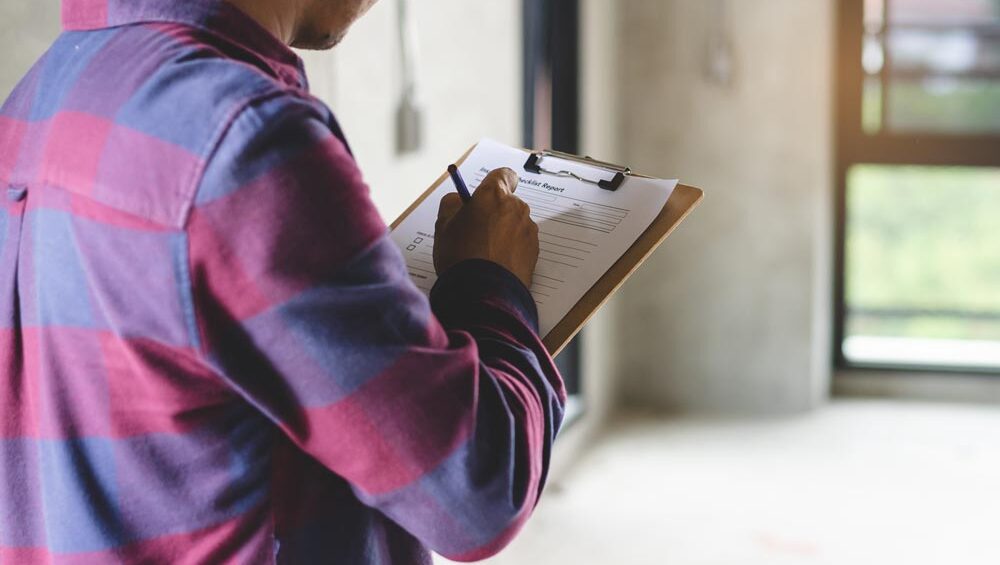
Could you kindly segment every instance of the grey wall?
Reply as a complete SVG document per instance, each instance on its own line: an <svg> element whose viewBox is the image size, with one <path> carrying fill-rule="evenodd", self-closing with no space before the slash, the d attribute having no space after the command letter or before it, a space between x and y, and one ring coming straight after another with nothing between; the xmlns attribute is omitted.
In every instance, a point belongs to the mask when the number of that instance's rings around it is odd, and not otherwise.
<svg viewBox="0 0 1000 565"><path fill-rule="evenodd" d="M5 100L20 79L59 33L60 28L59 17L60 4L58 0L0 0L0 100Z"/></svg>
<svg viewBox="0 0 1000 565"><path fill-rule="evenodd" d="M770 413L804 410L822 401L829 387L829 292L832 129L833 0L730 0L732 34L737 60L735 80L729 88L709 81L705 72L707 38L718 25L710 2L683 0L630 0L621 26L623 83L620 102L623 151L631 166L644 172L680 178L707 191L703 205L626 287L620 317L621 370L626 401L671 409Z"/></svg>

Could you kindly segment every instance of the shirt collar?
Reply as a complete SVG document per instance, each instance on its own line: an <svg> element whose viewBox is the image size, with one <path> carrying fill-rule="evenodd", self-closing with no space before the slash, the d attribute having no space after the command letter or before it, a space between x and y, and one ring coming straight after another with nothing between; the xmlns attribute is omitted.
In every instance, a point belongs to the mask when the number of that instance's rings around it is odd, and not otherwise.
<svg viewBox="0 0 1000 565"><path fill-rule="evenodd" d="M293 51L241 10L223 0L62 0L62 28L68 31L92 30L141 23L173 23L189 25L219 35L252 51L261 57L282 81L296 87L304 88L306 83L303 62Z"/></svg>

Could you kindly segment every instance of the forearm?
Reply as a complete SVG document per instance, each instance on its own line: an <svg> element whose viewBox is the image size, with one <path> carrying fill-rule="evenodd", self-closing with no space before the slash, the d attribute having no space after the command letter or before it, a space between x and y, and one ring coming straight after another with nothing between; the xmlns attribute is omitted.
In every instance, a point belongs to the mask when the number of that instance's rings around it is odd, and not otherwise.
<svg viewBox="0 0 1000 565"><path fill-rule="evenodd" d="M565 394L561 378L537 333L537 313L531 294L515 276L495 264L472 259L459 264L442 274L431 295L432 309L444 327L454 336L470 336L476 343L480 363L475 428L468 455L462 461L467 473L478 480L469 482L472 492L466 493L488 520L468 520L477 527L478 546L470 550L448 553L454 559L480 559L498 551L515 535L536 503L545 482L552 445L561 420Z"/></svg>

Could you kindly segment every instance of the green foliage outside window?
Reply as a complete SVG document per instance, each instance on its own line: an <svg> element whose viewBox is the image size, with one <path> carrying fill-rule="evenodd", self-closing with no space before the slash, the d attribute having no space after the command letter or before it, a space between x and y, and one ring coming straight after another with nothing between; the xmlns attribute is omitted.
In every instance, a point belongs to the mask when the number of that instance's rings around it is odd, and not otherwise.
<svg viewBox="0 0 1000 565"><path fill-rule="evenodd" d="M880 335L906 337L1000 340L1000 169L981 169L942 167L858 165L849 174L846 274L846 300L848 308L848 335ZM878 312L894 312L888 317Z"/></svg>

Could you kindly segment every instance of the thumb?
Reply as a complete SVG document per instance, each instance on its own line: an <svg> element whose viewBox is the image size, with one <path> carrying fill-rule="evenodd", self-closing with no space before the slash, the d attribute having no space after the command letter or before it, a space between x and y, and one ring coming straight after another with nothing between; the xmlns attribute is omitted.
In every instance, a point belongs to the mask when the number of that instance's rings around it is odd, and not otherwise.
<svg viewBox="0 0 1000 565"><path fill-rule="evenodd" d="M503 167L497 171L500 183L509 194L514 194L518 188L519 180L517 174L511 168Z"/></svg>
<svg viewBox="0 0 1000 565"><path fill-rule="evenodd" d="M478 197L487 201L491 201L499 196L512 194L517 190L518 178L515 172L507 167L492 170L483 180L473 195L474 200Z"/></svg>
<svg viewBox="0 0 1000 565"><path fill-rule="evenodd" d="M438 216L436 224L439 227L446 225L461 209L463 205L462 199L458 194L453 192L445 195L440 202Z"/></svg>

